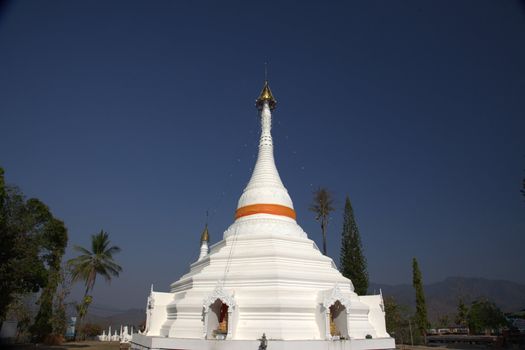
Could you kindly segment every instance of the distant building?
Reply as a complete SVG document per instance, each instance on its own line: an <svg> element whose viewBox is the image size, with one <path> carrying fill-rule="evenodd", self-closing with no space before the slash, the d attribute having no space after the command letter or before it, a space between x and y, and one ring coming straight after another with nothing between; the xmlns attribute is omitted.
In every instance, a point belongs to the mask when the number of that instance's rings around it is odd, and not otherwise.
<svg viewBox="0 0 525 350"><path fill-rule="evenodd" d="M67 338L65 339L73 339L75 336L75 330L77 317L70 317L68 321L65 337Z"/></svg>
<svg viewBox="0 0 525 350"><path fill-rule="evenodd" d="M469 334L469 329L470 328L459 325L451 325L451 326L440 328L432 328L428 330L427 329L427 334L432 335L438 335L459 334Z"/></svg>

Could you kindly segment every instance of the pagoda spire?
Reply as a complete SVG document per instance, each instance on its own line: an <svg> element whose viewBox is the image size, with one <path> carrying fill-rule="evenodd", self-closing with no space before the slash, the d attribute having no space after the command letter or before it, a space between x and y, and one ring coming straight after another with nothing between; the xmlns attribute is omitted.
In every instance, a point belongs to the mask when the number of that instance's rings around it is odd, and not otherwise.
<svg viewBox="0 0 525 350"><path fill-rule="evenodd" d="M275 163L273 151L273 141L271 133L272 119L271 111L275 109L276 105L276 101L270 89L268 80L265 80L262 91L256 101L256 108L260 111L261 121L261 132L258 156L253 173L249 182L239 200L235 216L236 219L257 214L269 214L289 218L295 220L296 216L291 199L281 180L277 169Z"/></svg>
<svg viewBox="0 0 525 350"><path fill-rule="evenodd" d="M208 224L206 223L205 227L201 235L201 241L200 254L198 260L199 261L205 257L209 252L208 241L209 243L209 237Z"/></svg>

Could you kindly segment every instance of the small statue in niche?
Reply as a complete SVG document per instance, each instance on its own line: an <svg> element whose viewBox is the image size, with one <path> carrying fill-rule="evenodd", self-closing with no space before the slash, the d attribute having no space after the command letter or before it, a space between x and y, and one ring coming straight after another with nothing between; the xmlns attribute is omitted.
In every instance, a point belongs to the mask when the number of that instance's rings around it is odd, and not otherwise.
<svg viewBox="0 0 525 350"><path fill-rule="evenodd" d="M228 330L228 307L224 302L221 306L220 312L219 319L218 333L226 334Z"/></svg>

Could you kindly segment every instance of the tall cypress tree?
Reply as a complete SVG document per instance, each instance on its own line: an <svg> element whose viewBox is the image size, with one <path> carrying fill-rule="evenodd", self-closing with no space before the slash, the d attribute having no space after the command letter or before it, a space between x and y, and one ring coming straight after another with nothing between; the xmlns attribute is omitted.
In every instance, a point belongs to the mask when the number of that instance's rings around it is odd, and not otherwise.
<svg viewBox="0 0 525 350"><path fill-rule="evenodd" d="M415 256L412 263L413 273L413 286L415 290L416 298L416 308L415 321L418 332L424 339L425 344L426 342L426 331L428 327L427 311L426 308L425 297L423 288L422 275L417 262Z"/></svg>
<svg viewBox="0 0 525 350"><path fill-rule="evenodd" d="M456 324L461 326L464 327L467 325L468 309L463 300L463 298L459 298L458 303L457 312L455 320Z"/></svg>
<svg viewBox="0 0 525 350"><path fill-rule="evenodd" d="M340 270L343 275L351 280L358 295L366 295L368 288L368 281L367 264L363 252L359 231L355 220L352 206L349 197L346 197L343 221L343 226L341 242L340 265Z"/></svg>

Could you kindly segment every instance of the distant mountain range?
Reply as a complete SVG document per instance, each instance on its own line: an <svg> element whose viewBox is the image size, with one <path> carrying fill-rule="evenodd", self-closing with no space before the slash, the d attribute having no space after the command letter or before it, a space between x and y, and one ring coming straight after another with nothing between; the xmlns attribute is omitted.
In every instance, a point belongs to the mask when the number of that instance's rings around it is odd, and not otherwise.
<svg viewBox="0 0 525 350"><path fill-rule="evenodd" d="M442 281L429 284L424 286L427 308L430 321L435 321L441 316L447 315L451 316L455 315L459 299L463 298L464 302L468 305L473 301L480 298L485 298L496 303L501 310L505 312L513 312L521 310L525 308L525 285L503 280L492 280L481 278L450 277ZM415 293L412 285L407 284L397 285L391 285L371 283L369 287L369 293L382 291L384 297L389 296L393 297L398 304L405 305L412 309L415 309Z"/></svg>
<svg viewBox="0 0 525 350"><path fill-rule="evenodd" d="M452 319L456 312L458 301L461 297L467 305L479 298L485 298L494 302L505 312L515 312L525 308L525 285L503 280L492 280L481 278L450 277L442 281L425 285L425 293L429 317L430 321L435 321L441 316L448 315ZM131 325L138 326L144 322L146 317L145 309L135 309L121 310L102 305L91 305L86 320L98 324L106 328L111 325L113 329L118 328L122 325ZM369 293L379 293L380 288L384 297L390 296L394 298L398 304L408 306L411 310L415 309L415 292L411 284L392 285L382 284L371 282L369 288Z"/></svg>
<svg viewBox="0 0 525 350"><path fill-rule="evenodd" d="M107 315L108 310L104 312L106 315L102 316L98 314L96 308L92 311L88 311L88 315L86 317L86 322L97 324L101 326L106 329L111 326L113 330L119 329L121 325L128 325L133 326L136 330L146 319L146 314L144 309L130 309L123 311L118 311L110 315Z"/></svg>

